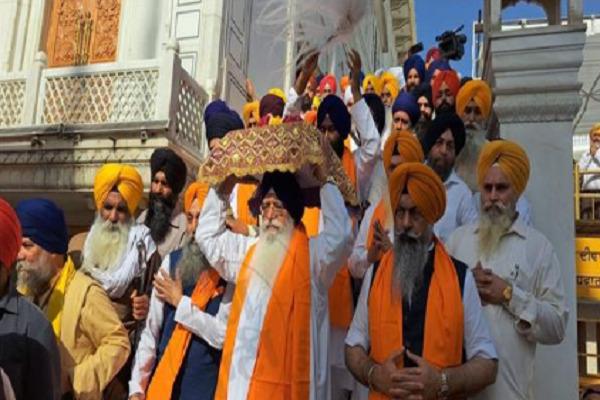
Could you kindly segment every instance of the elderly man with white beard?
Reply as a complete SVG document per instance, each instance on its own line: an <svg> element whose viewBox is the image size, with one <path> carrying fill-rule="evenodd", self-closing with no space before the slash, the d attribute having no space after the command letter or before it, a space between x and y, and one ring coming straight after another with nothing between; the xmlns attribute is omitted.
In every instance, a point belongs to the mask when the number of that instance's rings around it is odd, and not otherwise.
<svg viewBox="0 0 600 400"><path fill-rule="evenodd" d="M148 318L135 357L131 380L129 384L130 399L183 399L212 400L216 387L222 348L233 291L233 284L225 290L225 283L215 270L211 268L194 239L194 234L199 222L200 214L209 186L195 181L187 188L184 198L184 209L187 219L186 237L183 248L174 251L166 256L155 279Z"/></svg>
<svg viewBox="0 0 600 400"><path fill-rule="evenodd" d="M482 212L477 223L459 228L448 240L449 253L467 263L473 272L481 300L485 305L484 310L499 353L499 373L495 384L483 391L478 398L483 399L531 399L535 352L537 343L549 345L560 343L564 338L568 313L560 266L552 245L543 234L519 220L516 206L517 200L526 187L530 169L529 161L525 152L518 144L505 140L498 140L486 144L482 150L477 167L478 180L481 193L481 204Z"/></svg>
<svg viewBox="0 0 600 400"><path fill-rule="evenodd" d="M464 264L448 255L443 245L433 233L433 224L443 215L446 203L445 189L440 177L430 168L420 163L401 163L389 177L389 197L394 219L394 244L372 268L366 273L354 318L346 340L346 364L357 380L370 389L369 399L405 398L434 399L462 398L473 395L494 382L497 369L496 352L485 320L473 277Z"/></svg>
<svg viewBox="0 0 600 400"><path fill-rule="evenodd" d="M236 284L223 350L223 355L215 399L328 399L329 382L328 347L329 334L328 291L337 273L350 253L352 241L351 223L340 192L319 166L315 175L321 183L320 196L323 224L320 234L309 239L301 221L304 210L303 195L294 175L290 173L274 172L265 174L258 188L252 207L255 213L260 215L260 233L258 239L235 234L225 229L226 200L232 185L227 182L221 186L220 195L213 189L209 192L201 217L202 223L196 231L196 239L211 265L227 280Z"/></svg>

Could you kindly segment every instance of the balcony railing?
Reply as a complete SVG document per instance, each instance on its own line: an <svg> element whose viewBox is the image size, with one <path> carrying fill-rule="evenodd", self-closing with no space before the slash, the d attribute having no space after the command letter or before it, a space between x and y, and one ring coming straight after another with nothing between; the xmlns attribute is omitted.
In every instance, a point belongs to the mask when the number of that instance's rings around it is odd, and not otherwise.
<svg viewBox="0 0 600 400"><path fill-rule="evenodd" d="M105 124L118 128L119 124L146 123L154 121L167 122L169 139L175 141L199 157L205 154L206 148L203 132L203 110L209 98L206 92L182 67L177 52L177 45L169 45L160 59L131 62L99 64L59 68L46 68L46 55L39 52L31 70L20 74L0 75L0 128L5 132L10 129L63 124L75 124L79 126Z"/></svg>
<svg viewBox="0 0 600 400"><path fill-rule="evenodd" d="M581 171L576 163L574 166L574 192L575 214L575 222L591 222L595 221L600 223L600 192L584 191L582 189L582 184L584 180L584 177L594 175L600 177L600 169Z"/></svg>

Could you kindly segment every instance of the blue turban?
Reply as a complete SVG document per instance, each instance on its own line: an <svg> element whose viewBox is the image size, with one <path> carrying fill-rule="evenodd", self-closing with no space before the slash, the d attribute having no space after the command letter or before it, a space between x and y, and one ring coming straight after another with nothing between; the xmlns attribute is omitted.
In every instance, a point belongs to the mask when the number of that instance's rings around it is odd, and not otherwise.
<svg viewBox="0 0 600 400"><path fill-rule="evenodd" d="M425 63L423 59L418 54L414 54L405 61L403 65L403 71L406 82L408 79L408 75L411 69L416 69L420 78L421 82L424 80L425 74Z"/></svg>
<svg viewBox="0 0 600 400"><path fill-rule="evenodd" d="M231 110L227 104L227 103L221 100L217 99L208 104L204 112L204 121L207 125L211 117L218 113L229 113Z"/></svg>
<svg viewBox="0 0 600 400"><path fill-rule="evenodd" d="M436 70L447 71L452 70L449 63L446 59L440 59L431 62L427 71L426 82L430 82Z"/></svg>
<svg viewBox="0 0 600 400"><path fill-rule="evenodd" d="M332 95L325 97L318 108L317 119L317 125L319 128L328 114L337 132L339 133L341 140L345 140L349 135L351 128L351 117L346 106L338 96Z"/></svg>
<svg viewBox="0 0 600 400"><path fill-rule="evenodd" d="M205 131L208 141L216 138L220 139L224 137L228 132L236 130L244 129L244 123L238 114L234 110L230 110L227 112L219 112L212 115L210 119L206 121L206 131Z"/></svg>
<svg viewBox="0 0 600 400"><path fill-rule="evenodd" d="M23 238L28 238L43 249L51 253L58 254L66 254L68 247L68 233L63 210L50 200L44 199L30 199L19 202L16 207L16 212L22 227Z"/></svg>
<svg viewBox="0 0 600 400"><path fill-rule="evenodd" d="M407 113L411 121L411 124L414 125L419 121L420 117L420 110L418 105L417 100L411 93L405 92L401 92L396 99L392 107L392 115L399 111L403 111Z"/></svg>

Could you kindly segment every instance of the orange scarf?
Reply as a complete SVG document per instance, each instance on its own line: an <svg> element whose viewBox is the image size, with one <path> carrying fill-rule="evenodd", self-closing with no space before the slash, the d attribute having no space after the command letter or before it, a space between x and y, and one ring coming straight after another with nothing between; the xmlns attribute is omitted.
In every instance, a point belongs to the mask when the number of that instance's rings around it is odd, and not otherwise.
<svg viewBox="0 0 600 400"><path fill-rule="evenodd" d="M179 323L175 327L164 353L157 367L146 394L146 399L150 400L157 399L167 399L171 398L172 389L186 354L192 335L192 333ZM210 268L202 273L197 282L191 297L192 303L202 310L204 310L210 300L223 293L223 288L218 286L220 279L220 275L214 269Z"/></svg>
<svg viewBox="0 0 600 400"><path fill-rule="evenodd" d="M435 245L434 270L429 289L426 309L423 350L423 358L438 368L446 368L460 365L462 360L464 319L461 291L455 267L442 244L436 240ZM383 257L373 281L368 305L369 333L371 340L371 357L378 363L383 363L391 353L403 347L402 303L401 296L392 295L393 257L393 250L389 250ZM371 391L369 395L369 400L382 400L388 397Z"/></svg>
<svg viewBox="0 0 600 400"><path fill-rule="evenodd" d="M304 227L301 225L295 229L289 244L287 256L280 267L269 301L260 335L253 374L250 380L247 400L277 399L308 399L310 382L310 360L311 292L309 242ZM251 262L256 246L252 246L249 250L239 272L224 344L217 388L215 399L226 400L233 352L241 313L252 274Z"/></svg>
<svg viewBox="0 0 600 400"><path fill-rule="evenodd" d="M248 205L248 201L250 200L254 193L257 187L257 185L253 183L239 183L237 186L237 219L247 225L257 225L257 220L252 214Z"/></svg>

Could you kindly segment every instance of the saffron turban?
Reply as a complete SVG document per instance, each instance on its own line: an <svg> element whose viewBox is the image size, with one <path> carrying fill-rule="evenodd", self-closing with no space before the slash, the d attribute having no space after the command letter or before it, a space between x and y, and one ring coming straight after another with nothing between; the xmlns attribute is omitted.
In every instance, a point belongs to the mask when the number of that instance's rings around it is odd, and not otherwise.
<svg viewBox="0 0 600 400"><path fill-rule="evenodd" d="M319 84L319 94L323 94L326 85L330 85L331 93L334 94L337 92L337 85L335 76L334 76L330 74L326 74L321 80Z"/></svg>
<svg viewBox="0 0 600 400"><path fill-rule="evenodd" d="M115 188L121 195L127 204L128 210L132 216L135 212L143 195L143 186L142 179L137 169L129 165L123 164L110 163L102 166L96 174L94 182L94 198L97 210L100 210L109 193Z"/></svg>
<svg viewBox="0 0 600 400"><path fill-rule="evenodd" d="M1 198L0 199L0 243L2 243L0 253L0 264L9 270L16 260L21 246L22 237L21 227L17 215L8 202Z"/></svg>
<svg viewBox="0 0 600 400"><path fill-rule="evenodd" d="M592 138L600 135L600 123L595 123L590 130L589 135Z"/></svg>
<svg viewBox="0 0 600 400"><path fill-rule="evenodd" d="M363 98L368 106L370 110L374 123L377 128L380 135L382 134L385 127L385 123L386 113L385 107L380 97L376 95L371 93L363 94Z"/></svg>
<svg viewBox="0 0 600 400"><path fill-rule="evenodd" d="M484 145L480 154L477 166L477 177L480 188L490 168L497 164L508 179L519 196L524 192L529 178L530 168L529 160L526 153L522 147L514 142L506 140L495 140Z"/></svg>
<svg viewBox="0 0 600 400"><path fill-rule="evenodd" d="M50 253L59 254L63 255L67 253L68 245L68 233L63 210L58 207L54 202L46 199L31 199L22 201L16 205L16 212L22 228L22 233L23 237L28 238L37 245Z"/></svg>
<svg viewBox="0 0 600 400"><path fill-rule="evenodd" d="M350 87L350 78L348 75L344 75L340 80L339 84L340 88L341 91L344 92L346 91L346 88Z"/></svg>
<svg viewBox="0 0 600 400"><path fill-rule="evenodd" d="M418 54L414 54L405 61L403 65L403 71L405 80L409 80L408 79L409 72L414 68L417 72L422 83L425 76L425 63L423 59Z"/></svg>
<svg viewBox="0 0 600 400"><path fill-rule="evenodd" d="M427 98L428 102L431 107L433 105L432 100L432 96L431 85L427 82L422 82L422 83L413 89L411 93L412 93L415 98L418 101L419 98L423 97Z"/></svg>
<svg viewBox="0 0 600 400"><path fill-rule="evenodd" d="M249 202L250 209L254 215L258 216L260 213L260 206L263 200L272 188L279 200L283 203L284 207L297 225L301 222L304 211L304 199L302 191L294 175L289 172L274 171L265 173L261 182L257 189L255 194Z"/></svg>
<svg viewBox="0 0 600 400"><path fill-rule="evenodd" d="M409 131L404 131L396 132L391 134L386 141L384 146L382 158L386 174L392 163L392 157L395 155L399 155L403 158L403 163L414 162L418 162L423 163L425 157L420 143L416 136Z"/></svg>
<svg viewBox="0 0 600 400"><path fill-rule="evenodd" d="M449 71L452 69L451 68L448 61L444 59L438 59L436 60L431 62L427 71L426 77L425 81L430 82L432 78L433 80L434 75L437 70L444 71Z"/></svg>
<svg viewBox="0 0 600 400"><path fill-rule="evenodd" d="M328 114L337 132L339 133L341 140L345 140L348 136L351 129L351 117L343 101L338 96L326 96L321 103L318 109L317 118L317 125L319 128L322 124L324 119Z"/></svg>
<svg viewBox="0 0 600 400"><path fill-rule="evenodd" d="M221 139L229 132L235 130L243 129L244 125L238 114L234 111L231 110L227 112L215 114L206 125L206 135L209 142L213 139Z"/></svg>
<svg viewBox="0 0 600 400"><path fill-rule="evenodd" d="M449 70L451 71L441 71L438 75L434 80L432 84L432 98L434 105L439 95L439 91L443 83L446 83L453 96L456 97L460 88L460 80L458 76L455 71Z"/></svg>
<svg viewBox="0 0 600 400"><path fill-rule="evenodd" d="M400 199L403 193L407 192L417 208L429 224L434 224L443 216L446 206L446 190L439 176L429 167L421 163L416 162L414 163L404 163L397 167L392 173L389 178L389 188L392 210L395 212L400 202Z"/></svg>
<svg viewBox="0 0 600 400"><path fill-rule="evenodd" d="M462 117L464 113L464 109L471 99L477 104L481 111L483 116L487 118L491 112L492 98L491 90L488 84L482 80L470 80L461 87L456 96L456 113Z"/></svg>
<svg viewBox="0 0 600 400"><path fill-rule="evenodd" d="M427 51L426 55L425 62L428 63L433 60L434 61L438 60L442 58L441 51L440 49L436 47L432 47Z"/></svg>
<svg viewBox="0 0 600 400"><path fill-rule="evenodd" d="M257 101L252 101L254 102L249 102L244 105L242 113L244 122L246 126L249 124L250 117L254 117L257 123L259 119L259 102Z"/></svg>
<svg viewBox="0 0 600 400"><path fill-rule="evenodd" d="M313 110L308 110L304 115L304 122L310 125L315 125L317 118L317 111Z"/></svg>
<svg viewBox="0 0 600 400"><path fill-rule="evenodd" d="M403 91L396 99L392 107L392 115L399 111L403 111L408 114L412 125L414 125L419 121L420 117L420 110L416 98L410 93Z"/></svg>
<svg viewBox="0 0 600 400"><path fill-rule="evenodd" d="M157 172L164 172L167 182L167 183L175 194L179 194L185 185L187 174L187 168L182 158L169 148L158 148L153 153L150 160L150 164L152 177L154 177Z"/></svg>
<svg viewBox="0 0 600 400"><path fill-rule="evenodd" d="M210 186L207 184L199 182L192 182L188 187L185 192L184 199L184 211L189 211L191 207L194 200L198 199L201 209L208 193Z"/></svg>
<svg viewBox="0 0 600 400"><path fill-rule="evenodd" d="M394 99L397 97L400 90L399 84L394 74L386 71L380 76L380 80L382 87L382 93L383 89L387 88L391 94L392 98Z"/></svg>
<svg viewBox="0 0 600 400"><path fill-rule="evenodd" d="M454 113L442 113L433 120L429 126L423 138L423 149L425 154L428 154L439 138L448 128L452 133L455 144L455 154L458 155L461 151L465 144L466 138L466 133L463 121Z"/></svg>
<svg viewBox="0 0 600 400"><path fill-rule="evenodd" d="M283 90L279 88L272 88L268 90L267 94L271 94L276 96L282 99L285 104L287 101L286 97Z"/></svg>
<svg viewBox="0 0 600 400"><path fill-rule="evenodd" d="M269 114L275 117L283 117L284 110L285 104L284 100L279 96L275 94L269 93L261 98L259 106L259 114L261 119Z"/></svg>
<svg viewBox="0 0 600 400"><path fill-rule="evenodd" d="M367 87L368 87L370 83L374 90L375 94L379 95L380 97L382 89L381 87L381 83L378 77L372 74L367 74L363 80L362 87L364 92L366 93Z"/></svg>

